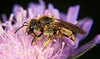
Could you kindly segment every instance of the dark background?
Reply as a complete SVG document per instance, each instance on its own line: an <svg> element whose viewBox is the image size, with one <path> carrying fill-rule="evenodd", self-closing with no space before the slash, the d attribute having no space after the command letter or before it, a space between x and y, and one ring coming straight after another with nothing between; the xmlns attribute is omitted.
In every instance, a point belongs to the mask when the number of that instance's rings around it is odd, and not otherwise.
<svg viewBox="0 0 100 59"><path fill-rule="evenodd" d="M99 24L100 19L99 16L100 18L99 10L100 4L99 6L99 1L93 0L94 1L90 0L85 0L87 1L83 0L71 0L73 1L69 0L49 0L47 1L48 0L45 1L47 6L48 3L52 3L54 6L54 7L59 9L61 13L62 12L67 13L67 11L68 7L73 5L80 4L81 7L80 10L78 19L81 19L88 16L92 18L94 21L94 23L91 29L89 36L84 40L79 44L81 45L91 40L98 34L100 34L100 27L99 29L100 25L100 22ZM19 0L21 1L17 0L12 0L14 1L7 0L4 0L0 1L0 17L1 19L1 14L4 13L6 14L9 19L10 12L11 13L12 12L12 8L15 3L22 5L25 9L26 9L29 2L33 2L33 0L29 0L25 1L26 0ZM80 59L90 59L91 58L92 59L97 58L95 59L100 58L100 45L97 45L96 47L90 50L82 56L81 55ZM34 2L38 3L38 0L34 0Z"/></svg>

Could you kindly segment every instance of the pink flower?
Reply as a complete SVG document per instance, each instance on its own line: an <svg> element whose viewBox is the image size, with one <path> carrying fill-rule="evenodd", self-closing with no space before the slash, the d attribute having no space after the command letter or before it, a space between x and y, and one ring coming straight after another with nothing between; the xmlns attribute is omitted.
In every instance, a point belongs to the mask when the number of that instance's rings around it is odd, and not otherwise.
<svg viewBox="0 0 100 59"><path fill-rule="evenodd" d="M91 18L87 17L84 18L78 21L77 20L78 14L80 7L80 5L72 6L68 9L68 13L66 14L61 13L57 10L59 9L54 8L52 4L49 4L47 10L44 3L42 0L39 0L40 4L32 3L30 3L27 10L23 9L22 6L18 5L15 5L13 9L13 14L12 12L10 16L8 21L6 18L7 18L5 14L2 14L3 19L4 23L1 23L0 26L0 59L62 59L69 58L73 57L71 58L76 58L81 55L77 55L80 54L82 51L83 53L89 49L90 49L95 46L95 45L100 43L100 34L96 36L93 40L87 43L80 47L79 46L79 42L83 40L86 36L88 36L90 30L93 23L93 20ZM37 44L33 46L32 47L31 42L33 38L30 34L29 37L26 32L26 27L24 27L21 29L15 34L14 33L16 29L20 27L23 23L23 22L28 21L32 19L41 15L45 15L44 14L46 15L53 14L55 18L58 18L74 24L75 24L80 27L88 33L86 35L76 34L75 36L75 40L76 42L75 43L70 39L66 37L64 39L64 43L61 38L57 41L54 40L53 42L49 42L49 43L44 50L45 51L42 51L43 45L46 38L46 36L42 36L40 40L37 40ZM15 22L15 24L12 24L12 22ZM3 29L2 25L3 27L4 25L5 29ZM53 45L50 45L51 44Z"/></svg>

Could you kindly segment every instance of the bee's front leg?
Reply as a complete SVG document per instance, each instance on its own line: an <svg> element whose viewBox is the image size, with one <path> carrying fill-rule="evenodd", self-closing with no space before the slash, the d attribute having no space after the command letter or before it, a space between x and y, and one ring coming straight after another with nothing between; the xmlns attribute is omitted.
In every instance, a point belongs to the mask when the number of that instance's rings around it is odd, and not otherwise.
<svg viewBox="0 0 100 59"><path fill-rule="evenodd" d="M32 44L35 45L36 44L36 40L37 38L36 34L30 34L35 38L32 39L31 44L32 46Z"/></svg>
<svg viewBox="0 0 100 59"><path fill-rule="evenodd" d="M37 36L36 35L35 33L31 34L34 38L33 39L31 43L31 46L33 44L34 46L37 42L36 39L40 37L41 37L41 36L43 33L43 31L41 31L41 34Z"/></svg>

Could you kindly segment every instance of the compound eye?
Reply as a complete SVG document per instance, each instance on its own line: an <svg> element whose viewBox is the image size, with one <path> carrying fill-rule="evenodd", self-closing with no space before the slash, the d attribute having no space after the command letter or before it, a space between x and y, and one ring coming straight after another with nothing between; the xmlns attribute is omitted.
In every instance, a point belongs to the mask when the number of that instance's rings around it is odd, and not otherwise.
<svg viewBox="0 0 100 59"><path fill-rule="evenodd" d="M31 29L33 29L33 26L31 26Z"/></svg>
<svg viewBox="0 0 100 59"><path fill-rule="evenodd" d="M30 31L34 31L32 30L34 29L32 25L30 28Z"/></svg>

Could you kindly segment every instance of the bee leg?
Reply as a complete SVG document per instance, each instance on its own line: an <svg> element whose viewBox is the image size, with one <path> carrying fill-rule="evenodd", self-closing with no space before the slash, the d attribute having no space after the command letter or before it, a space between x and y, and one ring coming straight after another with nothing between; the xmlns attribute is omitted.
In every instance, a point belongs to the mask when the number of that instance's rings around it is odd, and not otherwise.
<svg viewBox="0 0 100 59"><path fill-rule="evenodd" d="M41 34L36 37L40 37L43 33L43 30L41 30Z"/></svg>
<svg viewBox="0 0 100 59"><path fill-rule="evenodd" d="M32 46L32 44L35 45L36 43L37 36L35 36L32 41L31 44Z"/></svg>
<svg viewBox="0 0 100 59"><path fill-rule="evenodd" d="M32 44L35 45L36 43L36 39L42 35L43 34L43 31L41 31L42 33L39 35L37 37L35 33L31 34L34 38L33 39L31 43L32 46Z"/></svg>
<svg viewBox="0 0 100 59"><path fill-rule="evenodd" d="M71 30L63 28L61 28L60 32L65 36L69 38L74 42L75 42L74 34L73 34Z"/></svg>
<svg viewBox="0 0 100 59"><path fill-rule="evenodd" d="M75 38L73 33L71 36L71 40L74 42L75 42Z"/></svg>
<svg viewBox="0 0 100 59"><path fill-rule="evenodd" d="M75 39L74 34L68 35L63 34L64 36L70 38L74 43L75 41Z"/></svg>
<svg viewBox="0 0 100 59"><path fill-rule="evenodd" d="M69 39L70 38L74 43L75 41L75 39L74 34L70 34L72 35L67 35Z"/></svg>
<svg viewBox="0 0 100 59"><path fill-rule="evenodd" d="M35 38L32 39L31 46L32 44L35 45L36 43L36 41L37 37L35 33L34 32L30 34Z"/></svg>
<svg viewBox="0 0 100 59"><path fill-rule="evenodd" d="M43 33L43 29L40 34L37 36L38 40L41 38L38 37L41 37Z"/></svg>
<svg viewBox="0 0 100 59"><path fill-rule="evenodd" d="M45 41L45 43L44 43L42 51L44 50L46 46L49 42L51 40L51 36L49 36Z"/></svg>

